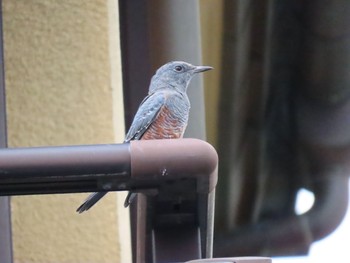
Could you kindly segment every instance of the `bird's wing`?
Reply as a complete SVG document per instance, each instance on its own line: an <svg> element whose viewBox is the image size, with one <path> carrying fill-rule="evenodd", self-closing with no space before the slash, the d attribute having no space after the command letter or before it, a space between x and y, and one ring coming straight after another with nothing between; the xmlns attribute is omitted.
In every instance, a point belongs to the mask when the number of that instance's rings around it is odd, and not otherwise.
<svg viewBox="0 0 350 263"><path fill-rule="evenodd" d="M157 92L147 96L142 102L135 116L131 126L125 138L124 142L128 142L131 140L139 140L148 128L153 122L156 118L162 107L164 106L166 98L165 94L161 92Z"/></svg>

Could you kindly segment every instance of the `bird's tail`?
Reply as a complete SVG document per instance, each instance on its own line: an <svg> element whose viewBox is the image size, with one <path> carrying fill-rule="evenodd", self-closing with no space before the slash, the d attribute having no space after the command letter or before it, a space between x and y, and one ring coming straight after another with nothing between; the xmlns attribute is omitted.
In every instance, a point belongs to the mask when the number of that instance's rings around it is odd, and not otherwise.
<svg viewBox="0 0 350 263"><path fill-rule="evenodd" d="M128 192L128 194L125 200L124 205L125 208L129 206L133 201L137 194L132 192Z"/></svg>
<svg viewBox="0 0 350 263"><path fill-rule="evenodd" d="M88 210L100 200L107 192L105 191L103 192L97 192L90 195L88 197L84 202L76 211L79 213L81 213Z"/></svg>

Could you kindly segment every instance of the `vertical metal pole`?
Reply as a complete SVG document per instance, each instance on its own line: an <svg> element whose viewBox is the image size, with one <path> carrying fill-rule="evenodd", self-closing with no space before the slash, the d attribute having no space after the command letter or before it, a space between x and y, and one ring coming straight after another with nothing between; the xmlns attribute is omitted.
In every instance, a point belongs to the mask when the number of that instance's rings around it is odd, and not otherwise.
<svg viewBox="0 0 350 263"><path fill-rule="evenodd" d="M125 110L125 120L126 128L128 129L137 110L142 100L147 94L151 76L149 52L149 40L147 20L147 0L142 0L138 1L119 1L120 25L122 60L123 82L123 87Z"/></svg>
<svg viewBox="0 0 350 263"><path fill-rule="evenodd" d="M0 262L13 262L12 251L11 221L10 214L10 197L0 197ZM2 0L0 0L0 148L7 148L7 134L6 115L5 92L4 66L3 44L2 15Z"/></svg>
<svg viewBox="0 0 350 263"><path fill-rule="evenodd" d="M125 125L127 129L130 127L133 117L137 110L141 101L145 97L148 92L148 88L151 76L149 49L149 40L147 20L147 0L141 0L139 1L119 1L120 27L120 36L122 56L123 85L125 116ZM133 262L145 262L146 252L144 248L145 244L143 237L145 238L145 224L141 224L140 221L145 215L144 207L139 209L134 205L132 205L130 211L131 236L132 242L132 250Z"/></svg>
<svg viewBox="0 0 350 263"><path fill-rule="evenodd" d="M163 0L151 1L141 0L139 1L119 1L122 60L126 128L130 125L132 118L142 99L147 93L151 76L158 67L171 60L183 60L197 65L201 64L200 22L199 17L199 0L181 0L177 1ZM170 246L168 233L153 230L154 240L159 242L152 243L150 232L153 222L146 222L146 215L150 213L145 203L138 200L131 205L131 220L133 252L133 262L152 262L152 254L161 243L173 252L177 251L175 246ZM191 103L191 109L190 118L185 137L192 137L202 139L206 137L205 128L204 97L203 82L200 75L191 82L188 92ZM197 234L198 229L194 229L190 236L191 245L200 250L201 242ZM212 250L204 248L202 252L210 256ZM183 228L182 236L187 238L189 231ZM203 234L203 248L206 240Z"/></svg>
<svg viewBox="0 0 350 263"><path fill-rule="evenodd" d="M148 2L148 15L150 50L152 66L154 70L164 63L173 60L181 60L198 65L202 64L202 54L199 1L197 0L180 0L176 1L168 0L156 0ZM190 113L189 124L186 130L185 137L196 138L206 140L205 119L204 94L203 83L203 75L198 75L192 80L187 92L191 103L191 109Z"/></svg>
<svg viewBox="0 0 350 263"><path fill-rule="evenodd" d="M166 0L154 0L147 3L148 13L147 21L149 28L150 57L153 70L166 62L174 60L181 60L200 65L202 64L202 59L199 0L180 0L176 1ZM155 257L161 262L166 262L172 258L178 261L188 258L202 258L211 257L212 248L207 247L207 243L211 243L210 237L207 241L207 232L199 231L199 227L194 225L187 226L183 225L181 227L175 226L170 230L166 228L158 228L154 225L152 250L155 251ZM198 75L192 80L188 90L188 94L191 104L189 123L184 136L206 140L205 122L204 93L202 75ZM204 200L198 201L198 206L206 206ZM182 251L184 257L182 258L178 251Z"/></svg>

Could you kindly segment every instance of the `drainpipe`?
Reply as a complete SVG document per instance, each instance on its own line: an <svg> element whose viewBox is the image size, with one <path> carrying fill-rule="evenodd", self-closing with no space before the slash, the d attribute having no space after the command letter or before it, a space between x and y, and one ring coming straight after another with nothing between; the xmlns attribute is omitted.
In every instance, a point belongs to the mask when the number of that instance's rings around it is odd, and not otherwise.
<svg viewBox="0 0 350 263"><path fill-rule="evenodd" d="M10 198L5 196L0 197L0 262L13 262L12 244L11 221L11 217ZM2 16L2 1L0 0L0 149L7 147L7 133L6 110L5 87L4 67L3 44Z"/></svg>

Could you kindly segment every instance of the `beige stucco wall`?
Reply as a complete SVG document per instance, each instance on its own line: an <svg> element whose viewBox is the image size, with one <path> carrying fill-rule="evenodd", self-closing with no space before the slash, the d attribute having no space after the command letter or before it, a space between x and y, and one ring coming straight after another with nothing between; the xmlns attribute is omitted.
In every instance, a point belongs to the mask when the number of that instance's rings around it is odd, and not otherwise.
<svg viewBox="0 0 350 263"><path fill-rule="evenodd" d="M8 138L10 147L109 143L122 141L124 134L118 26L118 9L117 0L98 0L92 1L70 0L3 0L3 18L8 127ZM75 211L87 194L67 194L65 195L53 195L13 197L11 202L14 255L15 262L127 262L128 256L129 237L127 233L128 225L126 208L121 210L115 194L110 194L88 213L78 215Z"/></svg>

